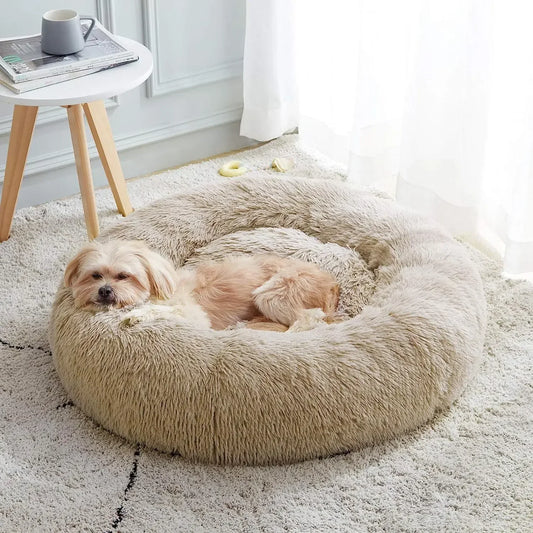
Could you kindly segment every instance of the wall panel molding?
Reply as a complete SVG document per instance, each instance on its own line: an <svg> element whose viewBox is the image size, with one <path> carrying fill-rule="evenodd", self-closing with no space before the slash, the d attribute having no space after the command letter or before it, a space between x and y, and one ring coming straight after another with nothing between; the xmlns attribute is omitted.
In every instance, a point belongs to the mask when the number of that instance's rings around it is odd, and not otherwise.
<svg viewBox="0 0 533 533"><path fill-rule="evenodd" d="M143 28L145 44L152 52L154 59L154 71L147 83L147 97L151 98L200 86L242 76L243 63L242 59L234 61L225 62L210 68L202 69L167 80L163 80L159 59L161 51L158 39L158 16L156 0L143 0L142 5Z"/></svg>
<svg viewBox="0 0 533 533"><path fill-rule="evenodd" d="M96 16L98 19L110 32L115 33L116 30L115 4L114 0L96 0Z"/></svg>

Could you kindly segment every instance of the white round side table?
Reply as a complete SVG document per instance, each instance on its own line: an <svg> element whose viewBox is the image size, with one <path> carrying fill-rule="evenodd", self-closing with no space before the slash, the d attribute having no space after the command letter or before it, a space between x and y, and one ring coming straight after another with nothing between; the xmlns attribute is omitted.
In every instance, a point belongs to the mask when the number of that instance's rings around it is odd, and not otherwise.
<svg viewBox="0 0 533 533"><path fill-rule="evenodd" d="M99 233L99 228L90 163L84 126L83 113L85 113L92 134L119 212L125 217L133 211L129 198L124 177L116 149L103 99L129 91L145 81L152 72L153 64L151 52L138 42L122 37L116 39L139 56L139 60L134 62L65 82L20 94L16 94L4 87L0 86L0 100L14 105L13 115L0 208L0 243L8 239L10 230L39 106L61 106L66 108L72 141L87 231L89 239L94 239Z"/></svg>

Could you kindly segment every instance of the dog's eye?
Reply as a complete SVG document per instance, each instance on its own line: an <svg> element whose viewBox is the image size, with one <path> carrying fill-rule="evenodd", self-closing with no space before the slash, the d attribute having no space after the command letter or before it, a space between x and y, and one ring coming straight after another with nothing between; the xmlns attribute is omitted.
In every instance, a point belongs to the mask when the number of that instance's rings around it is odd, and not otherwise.
<svg viewBox="0 0 533 533"><path fill-rule="evenodd" d="M116 276L118 280L123 280L128 278L130 276L126 273L120 273Z"/></svg>
<svg viewBox="0 0 533 533"><path fill-rule="evenodd" d="M92 278L97 280L98 279L102 279L102 275L100 273L96 272L95 271L92 275Z"/></svg>

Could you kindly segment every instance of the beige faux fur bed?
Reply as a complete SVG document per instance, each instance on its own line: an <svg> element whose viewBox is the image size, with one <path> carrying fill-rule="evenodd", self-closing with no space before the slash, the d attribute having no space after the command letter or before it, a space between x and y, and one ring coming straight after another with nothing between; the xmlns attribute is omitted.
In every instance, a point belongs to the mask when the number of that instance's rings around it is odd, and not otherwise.
<svg viewBox="0 0 533 533"><path fill-rule="evenodd" d="M233 464L266 464L298 461L343 452L386 439L421 425L458 398L479 364L485 327L485 302L479 275L461 247L433 223L403 209L390 200L331 181L273 178L241 178L213 184L158 202L133 214L102 238L142 239L179 265L231 253L270 252L312 260L334 273L341 286L341 308L353 318L300 333L263 332L239 328L222 331L201 331L177 321L160 320L125 327L120 311L94 314L74 309L70 291L60 287L53 310L51 335L55 365L66 390L77 405L105 427L133 441L199 461Z"/></svg>

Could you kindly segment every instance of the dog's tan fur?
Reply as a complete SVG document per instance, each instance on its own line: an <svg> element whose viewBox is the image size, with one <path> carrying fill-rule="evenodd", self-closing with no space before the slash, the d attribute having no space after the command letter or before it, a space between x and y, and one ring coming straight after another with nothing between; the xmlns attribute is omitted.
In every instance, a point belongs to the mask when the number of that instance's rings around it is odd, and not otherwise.
<svg viewBox="0 0 533 533"><path fill-rule="evenodd" d="M151 316L164 305L179 313L183 318L204 326L208 324L214 329L222 329L247 320L249 328L283 331L301 321L332 319L338 303L339 289L334 277L311 263L269 255L235 256L220 262L206 262L193 269L175 269L171 263L139 241L111 241L104 244L92 243L82 248L65 269L64 284L71 288L77 307L96 310L134 306L151 301L158 307L150 309ZM133 316L140 318L138 312Z"/></svg>

